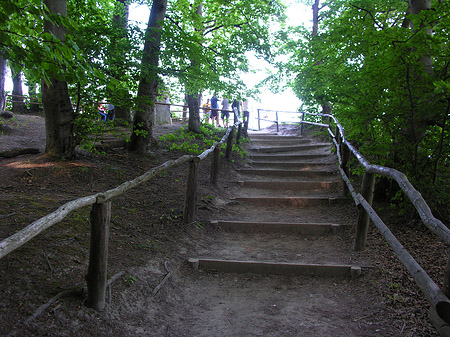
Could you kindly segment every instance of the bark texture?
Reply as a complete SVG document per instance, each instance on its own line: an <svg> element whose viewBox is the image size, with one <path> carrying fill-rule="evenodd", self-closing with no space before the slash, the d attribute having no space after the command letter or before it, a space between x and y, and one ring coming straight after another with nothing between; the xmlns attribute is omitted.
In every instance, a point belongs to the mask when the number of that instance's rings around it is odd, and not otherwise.
<svg viewBox="0 0 450 337"><path fill-rule="evenodd" d="M201 133L200 126L200 122L199 103L199 99L200 95L187 95L187 101L189 109L189 130L192 132Z"/></svg>
<svg viewBox="0 0 450 337"><path fill-rule="evenodd" d="M123 60L123 45L122 41L127 39L127 27L129 12L129 5L127 0L116 0L114 4L115 8L115 14L112 19L113 26L116 34L113 38L110 49L112 60L112 71L115 78L119 79L123 76L124 72L122 68L125 66ZM108 96L116 99L111 100L115 107L115 117L131 122L131 107L130 109L131 96L126 88L115 88Z"/></svg>
<svg viewBox="0 0 450 337"><path fill-rule="evenodd" d="M431 0L409 0L409 5L411 14L418 14L423 11L427 10L431 10ZM422 65L424 71L427 75L432 76L433 74L433 63L431 55L424 55L419 58ZM425 30L428 35L431 35L432 33L431 27L427 27ZM413 31L416 31L424 27L415 27L411 24Z"/></svg>
<svg viewBox="0 0 450 337"><path fill-rule="evenodd" d="M6 68L6 59L3 58L3 53L0 53L0 111L3 111L4 109L5 97L5 86Z"/></svg>
<svg viewBox="0 0 450 337"><path fill-rule="evenodd" d="M68 91L68 87L66 82L56 79L51 79L49 83L43 81L42 86L42 100L45 118L46 132L46 153L58 158L70 158L74 156L76 144L74 134L74 126L75 114L72 107ZM66 0L45 0L44 2L52 14L67 15L67 4ZM44 30L53 34L63 42L65 38L65 28L57 26L46 20L44 26Z"/></svg>
<svg viewBox="0 0 450 337"><path fill-rule="evenodd" d="M27 112L27 108L24 102L22 85L21 72L19 71L15 71L11 66L12 79L13 83L12 98L13 103L12 106L12 112L17 113L25 113Z"/></svg>
<svg viewBox="0 0 450 337"><path fill-rule="evenodd" d="M141 69L141 77L138 89L138 101L133 124L133 133L131 137L130 150L135 151L139 153L146 154L155 147L152 132L155 119L155 107L154 102L156 102L158 91L158 82L157 78L161 36L161 27L165 16L167 5L167 0L154 0L152 6L147 28L145 35L145 39Z"/></svg>

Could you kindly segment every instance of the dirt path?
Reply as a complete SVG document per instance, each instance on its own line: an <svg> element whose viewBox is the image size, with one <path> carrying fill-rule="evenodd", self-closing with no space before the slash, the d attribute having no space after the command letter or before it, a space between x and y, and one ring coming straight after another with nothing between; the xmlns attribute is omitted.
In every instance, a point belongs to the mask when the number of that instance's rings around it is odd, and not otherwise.
<svg viewBox="0 0 450 337"><path fill-rule="evenodd" d="M236 197L273 194L258 187L241 186L235 181L267 181L270 177L235 171L227 161L221 161L220 188L209 185L209 160L200 167L198 202L198 223L184 224L180 218L185 192L186 166L168 172L151 183L114 200L108 271L109 277L120 271L126 272L109 290L107 309L100 313L85 307L83 298L73 297L60 299L30 323L23 324L40 306L61 291L84 285L89 255L89 208L81 210L34 239L25 246L0 260L0 322L0 336L329 336L437 336L427 317L427 304L415 285L376 232L371 228L366 253L356 253L351 250L352 231L343 227L338 234L328 236L230 232L208 222L212 220L323 222L352 226L357 216L352 202L299 208L286 205L255 206L238 201ZM4 238L70 200L114 187L169 159L177 158L181 154L162 148L147 158L138 157L120 150L108 151L105 156L84 156L69 162L55 162L41 155L30 155L9 159L0 159L0 237ZM360 278L289 277L277 275L239 274L194 270L186 261L193 257L205 257L270 260L319 263L326 262L353 264L365 267ZM441 272L433 262L446 256L446 246L431 244L432 236L425 230L393 219L393 232L407 241L409 246L427 257L426 269L438 280ZM27 148L31 141L23 128L12 128L7 138L0 134L0 145L23 143ZM43 150L45 138L43 118L30 122L34 118L24 120L36 134L33 138ZM339 193L339 186L324 184L331 189L325 193L314 188L302 196ZM152 293L166 275L165 261L172 275L157 294ZM292 184L292 176L279 177L275 185ZM157 127L159 133L171 132L179 126ZM296 197L298 193L285 189L284 196ZM283 134L295 133L295 129L282 129ZM311 156L308 161L318 161ZM249 163L244 168L255 166Z"/></svg>
<svg viewBox="0 0 450 337"><path fill-rule="evenodd" d="M207 237L202 237L195 250L185 253L186 257L232 260L237 261L262 261L333 265L358 265L363 267L363 274L356 278L350 277L350 273L345 277L299 275L295 276L271 275L248 273L226 273L213 270L195 270L187 265L183 265L176 277L175 287L165 299L166 303L162 311L154 311L152 303L142 299L131 305L139 296L127 294L123 297L134 296L127 304L122 303L119 307L126 307L129 315L142 317L142 323L133 327L127 324L125 328L130 335L163 336L364 336L399 336L403 327L392 323L386 316L384 299L379 296L377 285L380 280L364 254L353 252L350 229L356 217L350 201L342 203L300 207L273 205L269 206L253 205L241 200L236 203L235 198L262 196L295 197L311 197L323 195L333 198L340 197L340 188L328 189L327 191L306 189L302 191L268 190L238 187L235 180L228 185L228 198L217 202L224 206L215 220L223 220L263 222L330 223L343 225L339 233L322 236L275 233L248 233L224 231L220 225L212 228ZM247 180L254 181L272 179L292 182L303 178L271 177L267 175L246 174L244 169L235 178L240 181ZM330 167L331 154L327 147L319 150L327 158L322 158L325 169ZM326 176L325 181L333 181L337 179L336 175ZM313 154L318 152L314 150L301 153Z"/></svg>

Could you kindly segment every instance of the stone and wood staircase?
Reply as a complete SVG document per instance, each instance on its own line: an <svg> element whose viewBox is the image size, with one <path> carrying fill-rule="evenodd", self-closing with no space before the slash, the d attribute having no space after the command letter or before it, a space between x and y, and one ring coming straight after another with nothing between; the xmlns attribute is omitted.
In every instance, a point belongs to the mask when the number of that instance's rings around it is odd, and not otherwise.
<svg viewBox="0 0 450 337"><path fill-rule="evenodd" d="M232 218L212 220L212 224L224 231L222 246L213 249L215 255L191 258L190 262L194 267L222 272L274 274L279 275L317 275L330 277L343 276L358 276L361 272L361 267L353 264L346 252L350 247L342 247L342 240L336 239L341 227L348 225L336 219L330 219L325 216L332 209L349 200L342 197L342 183L337 174L335 156L330 152L331 144L314 140L310 137L282 136L270 134L254 134L250 136L252 145L248 150L251 159L247 161L247 166L238 170L240 177L232 191L234 195L231 199ZM314 246L318 236L329 245L326 251L315 251ZM283 242L266 236L270 234L283 234ZM236 239L235 235L245 235L247 239ZM316 240L304 240L309 236L314 236Z"/></svg>

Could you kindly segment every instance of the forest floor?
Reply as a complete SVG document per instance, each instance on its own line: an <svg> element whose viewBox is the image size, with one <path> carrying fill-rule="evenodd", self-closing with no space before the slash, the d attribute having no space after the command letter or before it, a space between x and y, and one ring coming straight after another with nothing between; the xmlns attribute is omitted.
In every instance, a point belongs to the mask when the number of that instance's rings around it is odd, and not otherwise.
<svg viewBox="0 0 450 337"><path fill-rule="evenodd" d="M109 248L108 277L124 272L109 288L106 311L100 312L87 308L83 297L68 297L59 299L36 318L30 319L40 306L64 290L84 287L89 255L89 207L76 211L23 246L0 260L0 336L243 336L238 331L245 326L246 336L297 336L284 330L291 322L276 321L265 333L250 323L235 321L216 310L217 317L206 317L215 326L213 330L192 334L191 326L202 324L203 314L213 307L221 304L221 299L236 295L236 310L248 308L244 304L257 300L269 319L276 312L269 284L279 284L276 290L290 295L304 279L286 279L279 276L246 275L239 291L235 287L236 278L232 273L208 275L190 268L185 261L198 251L207 249L221 233L207 222L226 213L227 198L236 176L233 166L244 165L237 157L233 163L222 160L219 187L209 184L210 160L200 165L197 222L185 224L182 220L187 164L174 168L145 184L113 200ZM45 128L43 118L36 116L16 116L10 120L4 120L0 141L0 152L19 147L38 147L41 153L0 160L0 240L5 238L69 201L115 187L170 159L175 159L184 153L171 151L162 143L157 151L146 157L138 156L120 149L108 150L105 155L81 155L70 161L55 161L43 154L45 142ZM359 336L439 336L428 317L428 305L425 298L379 233L370 225L366 256L372 260L372 268L356 282L317 282L317 294L333 291L352 294L356 288L367 287L367 296L357 300L372 302L378 311L365 312L363 307L341 308L344 315L353 315L354 321L366 326L376 323L377 327L371 335L364 329ZM447 256L446 248L420 223L400 217L386 204L376 203L377 210L393 232L440 287ZM219 282L213 294L202 294L202 289L211 277ZM156 136L179 129L180 124L154 127ZM343 216L354 222L356 210L351 206L342 208ZM166 266L172 275L158 293L152 294L167 274ZM328 313L319 300L313 309ZM252 297L256 288L264 292L256 299ZM342 237L352 240L350 231ZM287 129L283 132L296 133L296 129ZM342 336L348 336L342 326Z"/></svg>

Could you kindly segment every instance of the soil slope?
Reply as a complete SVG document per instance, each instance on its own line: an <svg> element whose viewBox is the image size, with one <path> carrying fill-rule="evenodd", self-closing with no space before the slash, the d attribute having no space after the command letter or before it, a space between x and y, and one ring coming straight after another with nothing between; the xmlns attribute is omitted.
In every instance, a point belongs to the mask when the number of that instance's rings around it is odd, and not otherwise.
<svg viewBox="0 0 450 337"><path fill-rule="evenodd" d="M25 323L41 305L63 290L83 287L89 255L89 209L79 210L0 261L2 280L0 284L0 336L303 336L307 330L310 336L438 336L427 316L428 306L424 297L378 233L371 226L365 259L371 262L371 268L357 281L350 280L315 282L314 278L285 278L277 276L239 275L194 271L186 262L187 258L207 250L223 238L223 233L207 223L231 212L227 204L237 176L232 163L221 161L220 187L209 185L210 160L200 164L198 200L198 222L183 224L182 216L187 166L178 167L113 201L108 276L123 272L122 276L112 284L109 292L107 309L100 313L85 307L83 297L65 297L57 301L36 318ZM55 210L67 201L114 187L141 174L165 161L182 155L162 148L145 159L118 149L108 151L105 156L83 156L68 162L54 161L42 154L0 160L0 239L6 238L37 219ZM398 218L384 204L377 206L393 231L437 283L441 281L446 259L446 249L421 225ZM44 123L41 117L22 118L9 121L8 133L0 135L0 145L9 148L22 142L29 148L27 127L36 132L32 139L43 150ZM294 319L299 301L307 301L310 312L301 312L305 316L318 312L326 319L319 321L312 318L307 327L298 325ZM340 308L342 317L350 317L354 325L347 328L334 324L339 319L329 316L331 308ZM335 211L352 223L357 215L353 206L349 205ZM348 306L339 301L339 295L354 295L354 300ZM167 274L166 266L172 275L154 296L154 290ZM315 285L316 291L305 293L300 291L307 283ZM160 133L173 131L173 126L156 129ZM342 236L342 240L352 240L352 230ZM371 303L371 310L365 310L365 303ZM368 289L362 297L360 289ZM334 216L323 212L324 217Z"/></svg>

